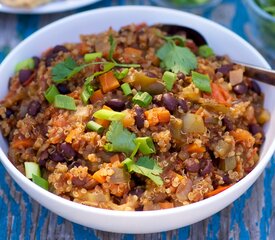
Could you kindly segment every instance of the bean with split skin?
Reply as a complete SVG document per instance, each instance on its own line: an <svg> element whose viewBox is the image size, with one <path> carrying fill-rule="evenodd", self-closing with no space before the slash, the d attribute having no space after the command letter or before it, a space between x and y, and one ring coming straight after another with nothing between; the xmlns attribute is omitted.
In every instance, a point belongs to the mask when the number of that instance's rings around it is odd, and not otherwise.
<svg viewBox="0 0 275 240"><path fill-rule="evenodd" d="M185 112L187 112L189 108L188 107L186 100L182 99L178 99L178 106Z"/></svg>
<svg viewBox="0 0 275 240"><path fill-rule="evenodd" d="M68 84L60 83L62 84L58 84L57 87L58 91L62 94L69 94L71 92L67 85Z"/></svg>
<svg viewBox="0 0 275 240"><path fill-rule="evenodd" d="M18 74L19 80L19 82L23 85L29 80L33 73L33 71L28 69L23 69L19 71L19 76Z"/></svg>
<svg viewBox="0 0 275 240"><path fill-rule="evenodd" d="M200 167L200 172L201 176L204 176L210 173L213 169L213 165L211 160L209 159L206 160L201 162Z"/></svg>
<svg viewBox="0 0 275 240"><path fill-rule="evenodd" d="M197 173L200 169L200 165L199 161L195 160L197 159L191 158L186 159L185 162L184 160L185 168L188 172Z"/></svg>
<svg viewBox="0 0 275 240"><path fill-rule="evenodd" d="M219 69L218 67L217 72L219 72L223 74L223 75L227 75L233 68L233 64L224 64L226 65L222 65Z"/></svg>
<svg viewBox="0 0 275 240"><path fill-rule="evenodd" d="M61 45L57 45L52 49L52 53L64 52L68 52L68 50L65 46Z"/></svg>
<svg viewBox="0 0 275 240"><path fill-rule="evenodd" d="M251 87L250 85L252 91L253 91L259 95L261 94L261 89L259 85L256 81L252 81L251 83Z"/></svg>
<svg viewBox="0 0 275 240"><path fill-rule="evenodd" d="M125 109L125 102L123 100L117 99L112 99L108 100L105 104L112 109L116 111L121 111Z"/></svg>
<svg viewBox="0 0 275 240"><path fill-rule="evenodd" d="M34 68L37 69L39 65L40 61L40 58L36 56L32 57L32 58L34 61Z"/></svg>
<svg viewBox="0 0 275 240"><path fill-rule="evenodd" d="M61 143L63 144L60 144L59 152L60 150L60 152L63 156L64 157L67 159L71 160L76 156L76 152L72 147L70 144L66 143Z"/></svg>
<svg viewBox="0 0 275 240"><path fill-rule="evenodd" d="M260 125L256 124L251 124L247 127L249 128L249 132L253 135L256 135L258 133L263 133L263 131Z"/></svg>
<svg viewBox="0 0 275 240"><path fill-rule="evenodd" d="M14 113L12 109L8 108L7 107L5 114L6 114L6 118L10 118Z"/></svg>
<svg viewBox="0 0 275 240"><path fill-rule="evenodd" d="M38 164L42 167L46 166L46 161L49 157L49 154L47 150L46 150L44 151L40 154L40 156L38 162Z"/></svg>
<svg viewBox="0 0 275 240"><path fill-rule="evenodd" d="M135 119L136 124L138 129L140 129L144 127L144 123L145 119L144 116L144 112L142 108L140 107L136 107L135 110L136 114Z"/></svg>
<svg viewBox="0 0 275 240"><path fill-rule="evenodd" d="M65 160L63 156L59 153L55 151L56 152L53 152L50 156L51 160L53 160L55 162L64 162Z"/></svg>
<svg viewBox="0 0 275 240"><path fill-rule="evenodd" d="M27 111L29 115L35 117L39 112L41 108L41 104L39 102L35 100L34 100L32 101L31 101L28 107Z"/></svg>
<svg viewBox="0 0 275 240"><path fill-rule="evenodd" d="M222 120L222 122L225 127L227 131L232 131L233 129L233 123L226 117L225 116Z"/></svg>
<svg viewBox="0 0 275 240"><path fill-rule="evenodd" d="M178 103L177 99L170 93L165 93L162 98L163 104L166 109L171 112L173 112L177 109Z"/></svg>

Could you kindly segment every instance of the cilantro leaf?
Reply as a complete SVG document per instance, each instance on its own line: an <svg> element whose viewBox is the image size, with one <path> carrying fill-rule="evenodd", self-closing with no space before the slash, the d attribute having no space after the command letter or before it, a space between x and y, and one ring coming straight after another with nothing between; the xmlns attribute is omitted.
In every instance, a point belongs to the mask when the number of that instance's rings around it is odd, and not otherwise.
<svg viewBox="0 0 275 240"><path fill-rule="evenodd" d="M162 185L164 183L159 175L162 173L163 170L162 169L157 163L154 159L147 156L144 157L140 157L137 162L134 162L132 159L128 158L123 161L123 164L126 165L129 172L135 172L139 174L141 174L149 178L158 185Z"/></svg>
<svg viewBox="0 0 275 240"><path fill-rule="evenodd" d="M201 91L205 91L206 92L211 93L212 90L211 89L210 79L208 75L197 73L199 72L192 71L192 80L196 87L200 89Z"/></svg>
<svg viewBox="0 0 275 240"><path fill-rule="evenodd" d="M115 51L117 43L116 42L112 34L111 36L110 34L109 39L110 47L109 54L108 56L111 61L115 62L114 58L113 60L113 55Z"/></svg>
<svg viewBox="0 0 275 240"><path fill-rule="evenodd" d="M112 152L123 152L127 154L129 154L133 152L136 146L135 145L134 140L137 136L126 129L125 129L120 121L113 121L110 125L109 129L106 134L106 136L108 143L104 145L105 150Z"/></svg>
<svg viewBox="0 0 275 240"><path fill-rule="evenodd" d="M70 57L69 57L64 60L64 61L59 63L52 68L52 70L53 82L57 83L61 83L72 77L83 69L86 65L77 65L76 61L74 60Z"/></svg>
<svg viewBox="0 0 275 240"><path fill-rule="evenodd" d="M189 48L185 47L178 46L170 39L166 39L167 41L157 52L157 56L162 60L161 64L164 69L173 71L175 73L182 72L185 74L189 74L191 70L195 69L197 66L197 61L196 57Z"/></svg>

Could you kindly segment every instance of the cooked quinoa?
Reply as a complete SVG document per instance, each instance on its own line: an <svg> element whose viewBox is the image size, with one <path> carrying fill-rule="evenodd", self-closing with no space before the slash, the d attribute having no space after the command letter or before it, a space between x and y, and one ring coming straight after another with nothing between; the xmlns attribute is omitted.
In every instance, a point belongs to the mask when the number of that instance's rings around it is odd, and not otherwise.
<svg viewBox="0 0 275 240"><path fill-rule="evenodd" d="M136 25L132 24L116 31L111 28L107 31L100 34L82 35L80 43L66 43L46 50L41 56L28 59L18 64L15 74L10 78L9 91L5 99L1 101L0 110L2 134L6 137L9 143L9 159L22 174L26 175L28 163L34 163L41 171L41 175L37 177L43 180L49 191L68 200L95 207L117 210L153 210L177 207L193 203L215 195L235 184L253 170L259 159L259 150L264 140L263 124L269 120L269 112L263 108L264 97L258 84L245 76L242 66L232 63L228 57L215 56L208 46L197 46L191 39L185 39L184 33L179 33L177 37L171 38L157 27L150 27L145 24ZM35 182L35 172L29 178Z"/></svg>

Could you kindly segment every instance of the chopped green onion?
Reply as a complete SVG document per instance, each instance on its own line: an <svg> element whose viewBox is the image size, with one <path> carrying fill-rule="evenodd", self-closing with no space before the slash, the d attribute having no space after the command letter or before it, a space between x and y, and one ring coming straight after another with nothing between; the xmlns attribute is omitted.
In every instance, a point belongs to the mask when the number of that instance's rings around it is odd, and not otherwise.
<svg viewBox="0 0 275 240"><path fill-rule="evenodd" d="M196 87L202 91L204 91L210 93L211 93L211 89L210 80L208 75L197 73L199 72L192 71L192 80Z"/></svg>
<svg viewBox="0 0 275 240"><path fill-rule="evenodd" d="M30 69L30 70L34 69L35 63L33 58L30 58L26 59L16 64L15 69L16 72L18 72L23 69Z"/></svg>
<svg viewBox="0 0 275 240"><path fill-rule="evenodd" d="M127 96L133 93L132 92L130 85L127 83L125 83L120 86L125 96Z"/></svg>
<svg viewBox="0 0 275 240"><path fill-rule="evenodd" d="M84 104L87 104L91 96L93 95L94 91L93 87L89 84L84 84L84 87L82 92L81 93L81 98Z"/></svg>
<svg viewBox="0 0 275 240"><path fill-rule="evenodd" d="M54 106L57 108L65 109L70 110L76 110L76 107L75 100L71 97L64 95L59 94L55 96L54 102Z"/></svg>
<svg viewBox="0 0 275 240"><path fill-rule="evenodd" d="M174 73L167 71L165 71L163 75L162 79L165 83L167 90L171 91L176 80L177 79L177 75Z"/></svg>
<svg viewBox="0 0 275 240"><path fill-rule="evenodd" d="M117 79L120 80L126 77L129 71L129 70L130 69L126 68L124 69L120 72L117 72L117 70L114 74Z"/></svg>
<svg viewBox="0 0 275 240"><path fill-rule="evenodd" d="M150 104L152 100L152 96L149 93L145 92L138 92L132 99L133 103L137 104L142 107L146 107Z"/></svg>
<svg viewBox="0 0 275 240"><path fill-rule="evenodd" d="M86 126L89 130L94 131L100 133L102 133L104 129L103 126L102 126L99 124L93 121L89 121Z"/></svg>
<svg viewBox="0 0 275 240"><path fill-rule="evenodd" d="M41 177L34 174L32 174L32 181L39 186L45 189L46 190L48 190L49 186L49 185L48 181Z"/></svg>
<svg viewBox="0 0 275 240"><path fill-rule="evenodd" d="M199 56L206 58L211 57L209 56L214 56L214 52L213 52L212 48L211 48L207 45L203 45L199 47L198 52Z"/></svg>
<svg viewBox="0 0 275 240"><path fill-rule="evenodd" d="M24 162L25 169L25 173L27 178L32 179L32 176L33 174L40 177L41 175L41 173L40 168L38 164L34 162Z"/></svg>
<svg viewBox="0 0 275 240"><path fill-rule="evenodd" d="M133 159L139 149L140 145L140 141L139 143L138 141L130 157L132 159ZM135 139L134 140L135 142Z"/></svg>
<svg viewBox="0 0 275 240"><path fill-rule="evenodd" d="M87 63L92 61L96 59L97 58L101 58L102 56L102 52L95 52L93 53L89 53L84 55L84 61Z"/></svg>
<svg viewBox="0 0 275 240"><path fill-rule="evenodd" d="M151 137L138 137L133 141L137 144L139 144L139 150L140 150L142 154L146 155L151 154L156 152L155 147L153 141Z"/></svg>
<svg viewBox="0 0 275 240"><path fill-rule="evenodd" d="M56 86L55 85L51 85L46 91L44 94L45 97L49 103L53 103L56 95L60 94Z"/></svg>
<svg viewBox="0 0 275 240"><path fill-rule="evenodd" d="M126 115L126 114L122 112L118 112L110 110L105 109L101 109L101 110L96 111L93 115L95 118L108 120L111 121L115 121L122 120Z"/></svg>

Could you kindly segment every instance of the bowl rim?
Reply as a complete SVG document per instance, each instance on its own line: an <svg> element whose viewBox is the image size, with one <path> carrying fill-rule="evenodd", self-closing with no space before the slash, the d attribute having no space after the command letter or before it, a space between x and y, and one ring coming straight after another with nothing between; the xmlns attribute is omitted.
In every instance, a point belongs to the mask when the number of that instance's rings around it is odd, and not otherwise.
<svg viewBox="0 0 275 240"><path fill-rule="evenodd" d="M274 17L270 14L268 13L259 6L255 1L256 0L243 0L247 2L247 6L248 4L254 12L255 12L263 18L267 19L273 22L275 22L275 17Z"/></svg>
<svg viewBox="0 0 275 240"><path fill-rule="evenodd" d="M0 157L1 161L14 180L20 185L20 181L31 188L41 197L47 198L50 201L58 202L58 204L65 205L75 210L87 211L89 213L95 213L106 216L126 217L132 219L150 217L148 216L159 217L186 211L192 209L194 210L206 207L225 198L230 196L233 192L240 192L242 185L251 186L262 172L269 161L275 149L275 138L266 153L265 156L261 157L260 161L254 169L246 176L237 183L226 190L210 198L184 206L177 207L169 209L156 210L152 211L124 211L103 209L84 205L67 200L41 188L24 176L10 161L2 149L0 147ZM58 20L40 29L24 40L13 50L9 53L0 66L0 72L11 61L8 59L14 59L15 49L21 48L30 42L35 37L45 31L47 31L54 26L56 27L64 22L73 21L78 18L84 18L84 17L94 13L102 13L106 14L113 11L141 10L156 11L160 13L164 11L170 14L178 14L190 16L195 19L199 19L217 27L221 30L229 34L247 47L251 51L258 55L258 57L264 67L270 68L270 66L258 51L247 42L235 33L219 24L205 18L189 13L177 10L151 6L114 6L110 7L105 7L91 10L75 14Z"/></svg>

